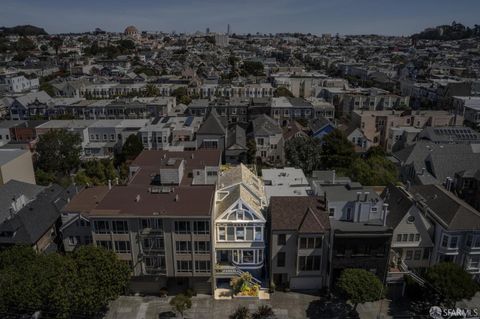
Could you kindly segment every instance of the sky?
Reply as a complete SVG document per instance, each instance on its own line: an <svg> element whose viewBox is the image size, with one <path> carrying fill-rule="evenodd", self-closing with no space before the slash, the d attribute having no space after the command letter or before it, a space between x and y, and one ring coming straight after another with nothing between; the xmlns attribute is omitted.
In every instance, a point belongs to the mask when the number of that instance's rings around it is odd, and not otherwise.
<svg viewBox="0 0 480 319"><path fill-rule="evenodd" d="M9 26L28 24L42 27L49 33L85 32L93 30L97 27L107 31L122 32L127 25L135 25L140 31L186 32L205 31L207 27L213 32L227 32L227 24L231 24L231 33L257 33L298 32L318 34L328 33L352 34L410 35L426 28L456 21L468 25L480 24L480 0L474 0L137 0L133 1L111 0L0 0L0 25Z"/></svg>

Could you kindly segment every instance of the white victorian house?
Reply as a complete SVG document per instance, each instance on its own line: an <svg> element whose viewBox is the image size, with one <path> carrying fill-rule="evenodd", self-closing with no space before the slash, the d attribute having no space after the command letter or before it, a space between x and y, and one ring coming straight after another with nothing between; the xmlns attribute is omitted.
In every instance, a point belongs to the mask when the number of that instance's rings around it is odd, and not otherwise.
<svg viewBox="0 0 480 319"><path fill-rule="evenodd" d="M260 278L264 275L265 253L265 229L266 219L263 212L266 205L266 199L262 181L245 166L241 165L223 170L220 175L215 200L215 224L214 228L215 244L214 259L216 263L216 278L222 278L226 279L239 274L243 271L249 271L255 278Z"/></svg>

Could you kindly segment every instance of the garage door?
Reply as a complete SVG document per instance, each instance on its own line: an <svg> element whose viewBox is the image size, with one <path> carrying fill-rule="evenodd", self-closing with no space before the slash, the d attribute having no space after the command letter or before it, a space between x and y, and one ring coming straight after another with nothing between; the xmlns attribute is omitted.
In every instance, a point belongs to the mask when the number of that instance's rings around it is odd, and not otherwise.
<svg viewBox="0 0 480 319"><path fill-rule="evenodd" d="M295 277L290 279L290 289L299 290L307 290L320 289L322 285L322 277Z"/></svg>

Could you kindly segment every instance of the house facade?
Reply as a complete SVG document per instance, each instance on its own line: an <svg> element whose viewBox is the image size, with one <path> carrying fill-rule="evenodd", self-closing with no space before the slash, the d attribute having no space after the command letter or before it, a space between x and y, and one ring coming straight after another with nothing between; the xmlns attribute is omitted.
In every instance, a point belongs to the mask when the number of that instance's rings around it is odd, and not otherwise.
<svg viewBox="0 0 480 319"><path fill-rule="evenodd" d="M215 278L217 287L227 283L229 278L244 271L248 271L260 282L265 275L266 243L266 220L265 216L266 200L261 180L244 165L240 165L224 170L220 174L215 199L214 239L215 243L214 259L216 264Z"/></svg>
<svg viewBox="0 0 480 319"><path fill-rule="evenodd" d="M329 286L329 260L330 238L330 222L324 206L324 200L320 197L275 196L270 199L269 212L271 226L270 241L270 261L271 281L278 287L285 287L295 290L317 290Z"/></svg>

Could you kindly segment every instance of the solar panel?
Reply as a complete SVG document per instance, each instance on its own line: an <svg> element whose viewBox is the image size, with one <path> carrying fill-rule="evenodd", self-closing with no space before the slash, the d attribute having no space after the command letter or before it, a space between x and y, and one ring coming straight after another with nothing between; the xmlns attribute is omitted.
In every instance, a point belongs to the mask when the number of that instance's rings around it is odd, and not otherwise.
<svg viewBox="0 0 480 319"><path fill-rule="evenodd" d="M187 127L191 125L193 121L193 116L189 116L188 118L187 116L186 122L185 120L184 126L188 126Z"/></svg>

